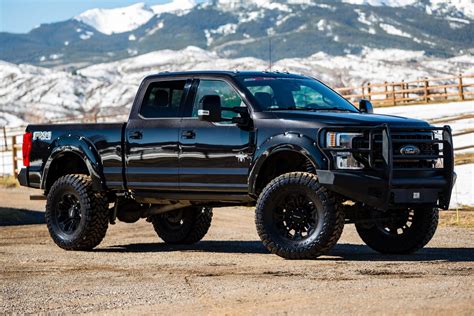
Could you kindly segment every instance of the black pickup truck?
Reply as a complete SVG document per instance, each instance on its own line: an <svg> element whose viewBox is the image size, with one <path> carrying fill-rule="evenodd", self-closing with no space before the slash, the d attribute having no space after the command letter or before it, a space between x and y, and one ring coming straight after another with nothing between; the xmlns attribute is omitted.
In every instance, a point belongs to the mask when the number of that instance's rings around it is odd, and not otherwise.
<svg viewBox="0 0 474 316"><path fill-rule="evenodd" d="M93 124L29 125L24 135L23 148L24 167L19 175L21 185L41 189L47 201L45 216L50 235L59 247L70 250L88 250L98 245L104 237L109 224L119 220L129 223L145 218L152 223L158 236L167 243L188 244L201 240L210 228L213 207L238 205L256 206L256 227L263 244L273 253L289 259L313 258L328 252L338 241L345 223L354 223L360 236L368 246L382 253L410 253L425 246L433 236L438 223L438 209L448 209L454 180L452 135L449 126L434 127L423 121L400 117L374 114L370 101L360 100L359 109L320 81L305 76L274 72L239 72L210 71L198 72L163 73L146 77L140 86L127 123Z"/></svg>

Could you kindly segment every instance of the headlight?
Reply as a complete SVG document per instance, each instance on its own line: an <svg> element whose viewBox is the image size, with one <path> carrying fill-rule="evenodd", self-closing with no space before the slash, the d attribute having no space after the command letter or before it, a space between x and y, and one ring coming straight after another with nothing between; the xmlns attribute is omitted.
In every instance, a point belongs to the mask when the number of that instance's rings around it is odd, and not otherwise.
<svg viewBox="0 0 474 316"><path fill-rule="evenodd" d="M328 132L326 136L326 141L327 147L332 148L352 148L352 140L356 137L361 137L364 135L361 133L344 133L332 132Z"/></svg>
<svg viewBox="0 0 474 316"><path fill-rule="evenodd" d="M331 148L338 148L345 149L343 148L351 149L353 140L356 137L361 137L364 135L360 133L348 133L328 132L326 136L326 147ZM362 169L364 168L363 164L359 163L350 152L343 152L331 152L334 158L336 169Z"/></svg>

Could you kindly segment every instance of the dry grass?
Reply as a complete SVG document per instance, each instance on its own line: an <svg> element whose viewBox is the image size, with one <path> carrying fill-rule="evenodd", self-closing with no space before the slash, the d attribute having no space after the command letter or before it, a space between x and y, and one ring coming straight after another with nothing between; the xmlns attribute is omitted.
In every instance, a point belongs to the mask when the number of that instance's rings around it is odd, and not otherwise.
<svg viewBox="0 0 474 316"><path fill-rule="evenodd" d="M463 154L456 154L455 157L455 164L458 165L469 164L474 163L474 153L467 153Z"/></svg>
<svg viewBox="0 0 474 316"><path fill-rule="evenodd" d="M12 188L20 186L18 181L15 177L11 176L0 176L0 187L8 188Z"/></svg>
<svg viewBox="0 0 474 316"><path fill-rule="evenodd" d="M470 228L474 228L474 207L470 207L466 206L457 210L452 209L448 211L440 211L440 220L439 225L445 227L455 227Z"/></svg>

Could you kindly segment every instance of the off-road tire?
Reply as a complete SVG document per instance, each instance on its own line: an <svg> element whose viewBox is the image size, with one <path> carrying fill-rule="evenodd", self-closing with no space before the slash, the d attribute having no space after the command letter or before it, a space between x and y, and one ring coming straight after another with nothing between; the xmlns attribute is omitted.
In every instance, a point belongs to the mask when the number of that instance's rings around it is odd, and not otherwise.
<svg viewBox="0 0 474 316"><path fill-rule="evenodd" d="M257 202L255 220L258 234L264 245L270 252L287 259L313 259L328 252L337 242L342 234L344 223L344 215L342 209L338 206L332 193L319 184L317 176L314 174L302 172L292 172L280 176L274 179L264 188L259 197ZM277 227L277 222L275 213L277 209L281 209L282 200L285 195L291 197L291 194L303 195L308 199L310 207L313 204L313 208L310 214L317 212L317 218L315 221L316 215L309 215L309 219L314 221L317 226L313 232L308 232L304 240L295 241L287 240L288 236L283 236L282 229ZM284 210L281 212L288 212Z"/></svg>
<svg viewBox="0 0 474 316"><path fill-rule="evenodd" d="M439 212L437 208L418 208L413 210L411 226L400 234L391 234L383 229L380 225L355 224L356 228L359 235L366 245L378 252L385 254L407 254L412 253L424 247L433 237L438 226Z"/></svg>
<svg viewBox="0 0 474 316"><path fill-rule="evenodd" d="M54 242L60 247L67 250L90 250L100 244L106 233L109 221L109 211L106 197L101 192L95 192L92 187L92 181L89 176L80 174L70 174L61 177L53 184L48 194L47 199L45 217L46 223L50 234ZM76 230L71 233L67 233L62 229L58 223L57 215L60 209L59 204L62 198L65 194L69 194L75 197L80 205L78 212L80 219Z"/></svg>
<svg viewBox="0 0 474 316"><path fill-rule="evenodd" d="M151 216L151 221L155 231L160 238L166 243L171 244L193 244L201 240L207 233L211 225L213 213L212 208L206 207L188 207L163 214L159 214Z"/></svg>

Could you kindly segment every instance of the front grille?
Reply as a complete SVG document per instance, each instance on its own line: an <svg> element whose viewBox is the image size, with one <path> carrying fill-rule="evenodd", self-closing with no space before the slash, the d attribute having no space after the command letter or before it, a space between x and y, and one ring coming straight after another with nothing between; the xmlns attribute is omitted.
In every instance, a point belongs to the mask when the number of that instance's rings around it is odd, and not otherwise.
<svg viewBox="0 0 474 316"><path fill-rule="evenodd" d="M424 127L418 128L398 127L390 127L386 125L381 125L373 127L329 127L320 130L318 138L324 142L324 138L320 135L325 135L329 132L361 133L361 136L355 137L352 142L352 148L348 149L342 148L329 148L324 145L320 147L328 159L329 163L328 169L335 169L332 157L338 152L351 152L355 159L364 166L366 170L370 170L381 171L381 176L386 177L390 174L404 175L403 171L439 171L448 168L452 165L452 137L449 125L442 128L436 127Z"/></svg>
<svg viewBox="0 0 474 316"><path fill-rule="evenodd" d="M433 132L401 132L393 131L391 134L392 143L393 165L394 170L420 168L434 168L437 160L440 154L439 144L433 142ZM382 133L375 133L373 140L374 158L374 168L383 168L382 143ZM419 149L419 153L410 155L404 155L401 150L401 148L412 145Z"/></svg>

